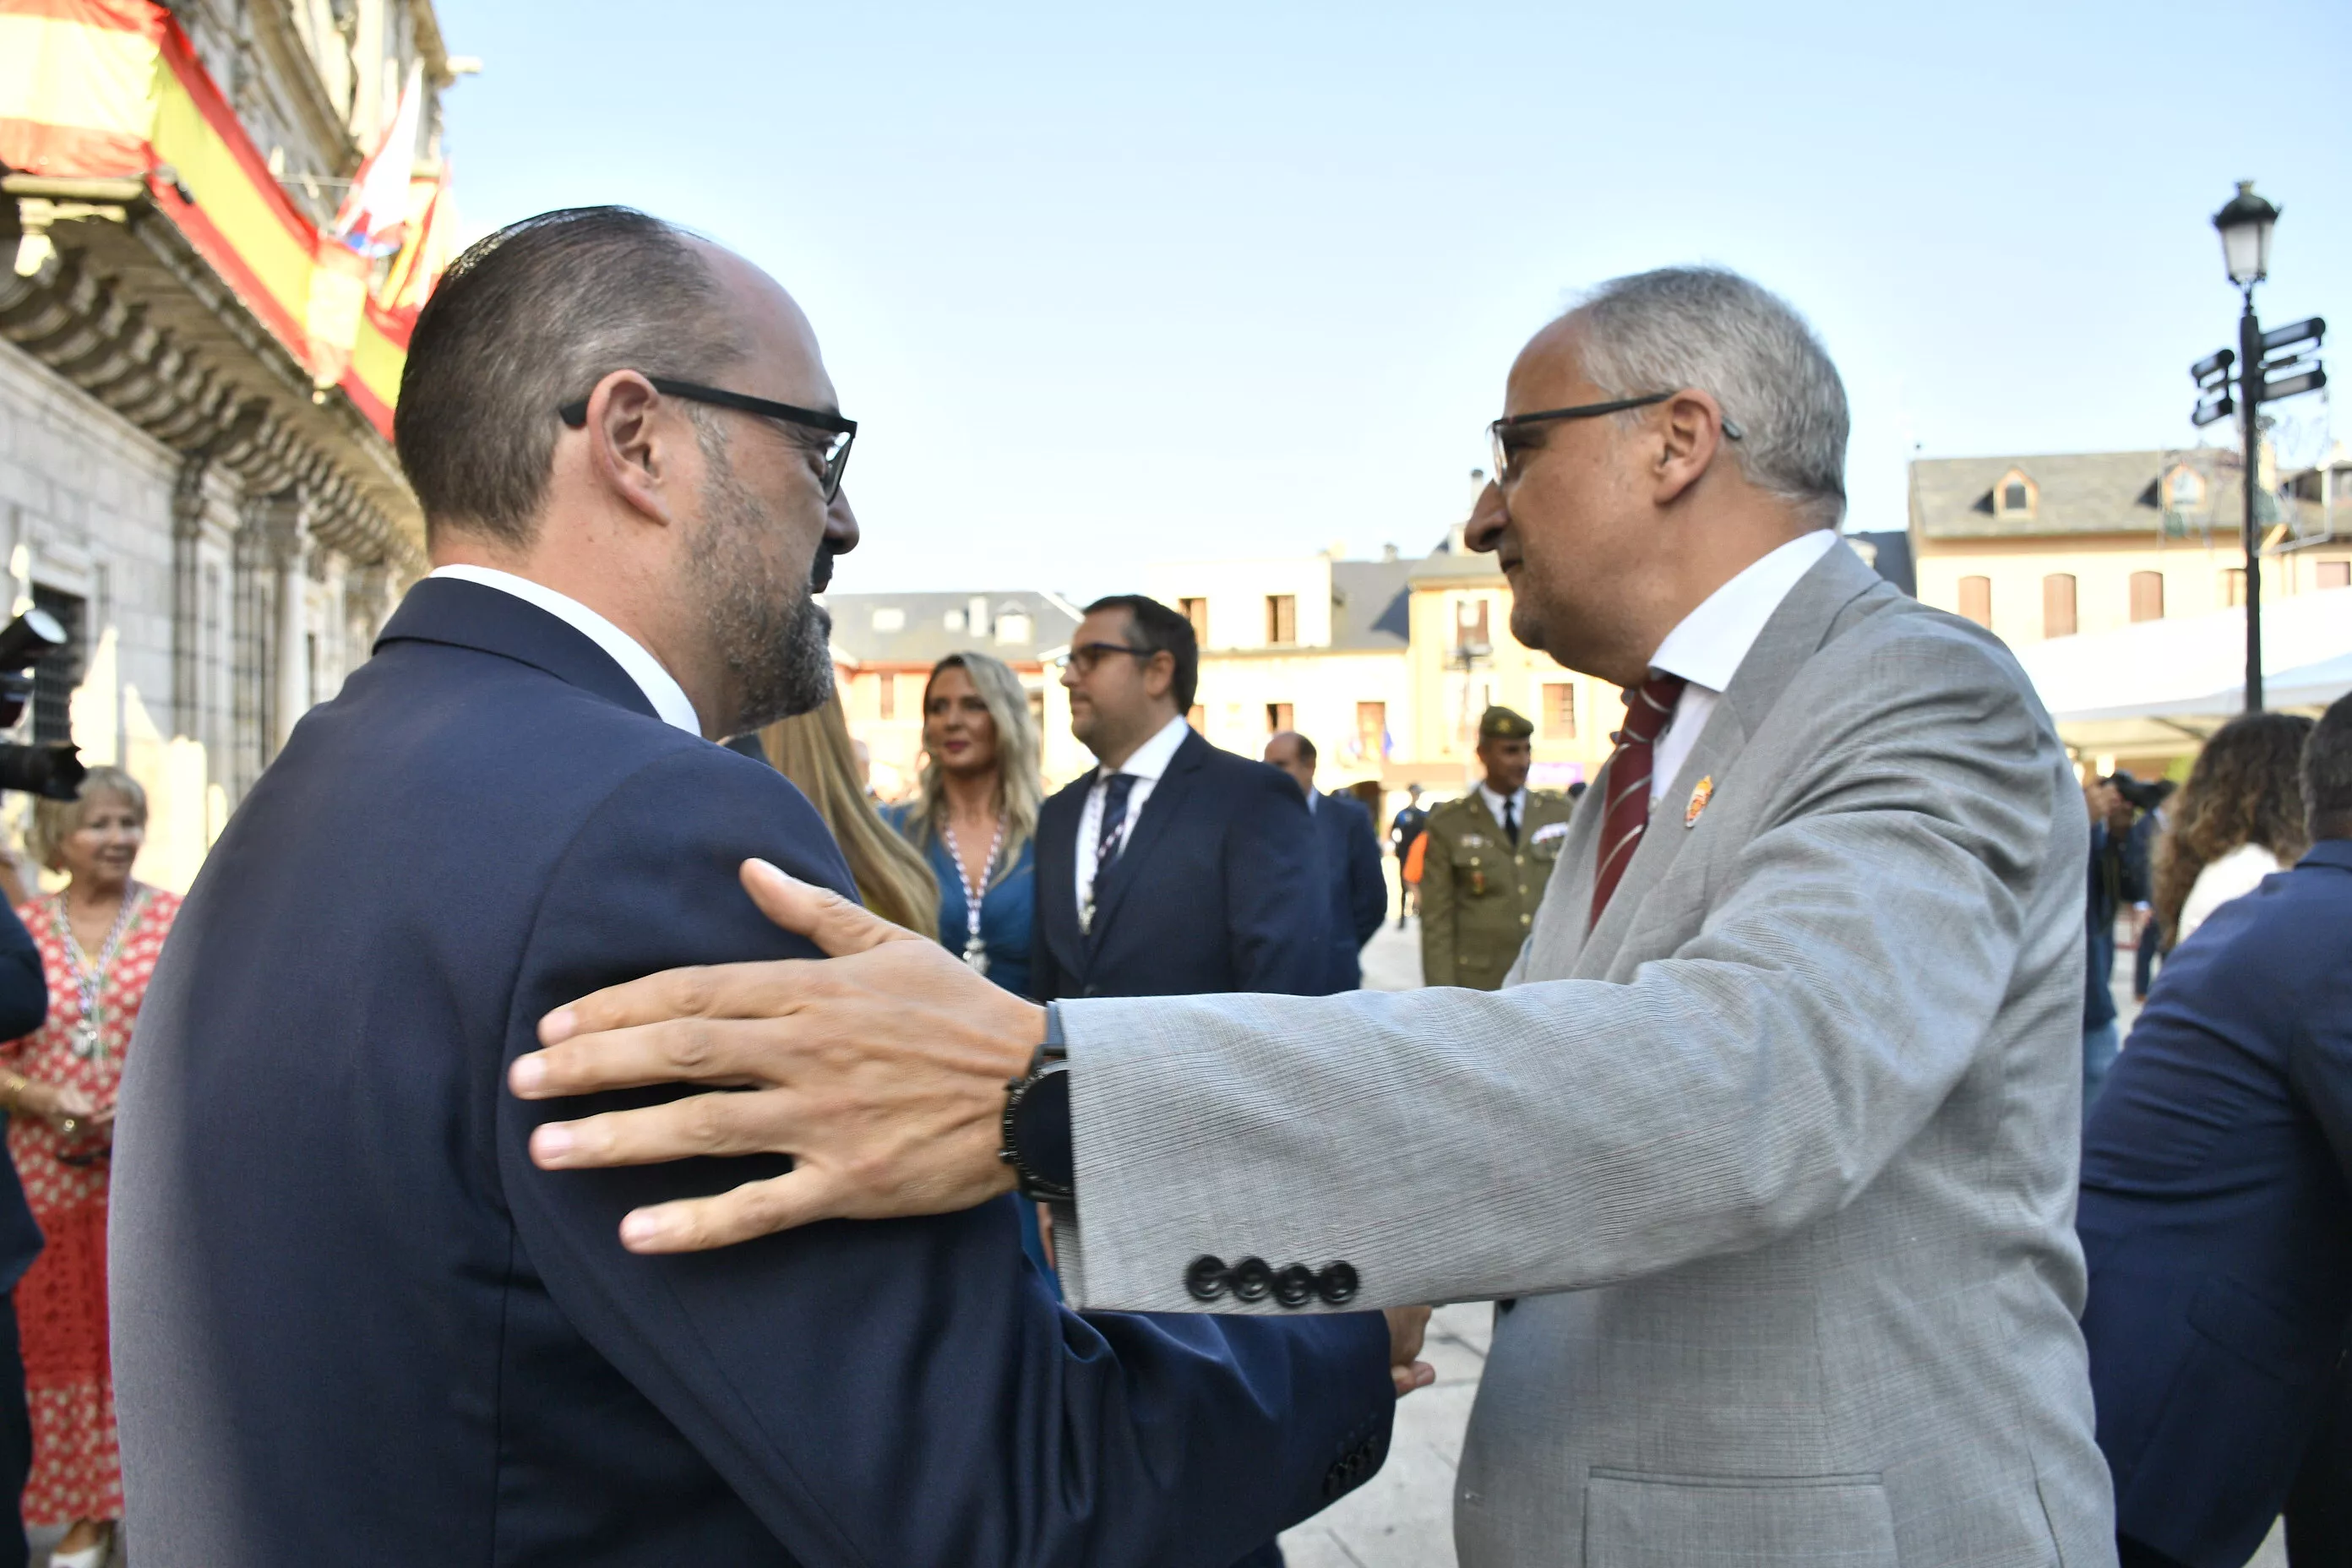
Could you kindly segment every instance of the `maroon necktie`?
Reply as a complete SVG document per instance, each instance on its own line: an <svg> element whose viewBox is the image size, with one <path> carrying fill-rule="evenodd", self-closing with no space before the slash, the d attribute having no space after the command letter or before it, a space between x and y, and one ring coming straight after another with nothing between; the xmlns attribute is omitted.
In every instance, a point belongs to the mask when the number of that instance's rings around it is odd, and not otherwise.
<svg viewBox="0 0 2352 1568"><path fill-rule="evenodd" d="M1591 924L1595 927L1639 844L1649 819L1654 741L1671 719L1686 682L1682 677L1659 674L1624 694L1627 712L1622 729L1614 735L1617 745L1608 766L1609 791L1598 847L1599 861L1591 910Z"/></svg>

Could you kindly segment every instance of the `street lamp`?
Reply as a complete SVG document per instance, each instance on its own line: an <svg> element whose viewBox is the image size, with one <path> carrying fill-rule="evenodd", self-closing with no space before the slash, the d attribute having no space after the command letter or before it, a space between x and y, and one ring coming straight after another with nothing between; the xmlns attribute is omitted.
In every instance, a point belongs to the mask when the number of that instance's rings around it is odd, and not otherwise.
<svg viewBox="0 0 2352 1568"><path fill-rule="evenodd" d="M2260 624L2261 551L2259 453L2261 404L2325 386L2326 376L2315 355L2324 337L2326 322L2316 317L2264 333L2252 305L2254 286L2266 279L2273 229L2281 210L2254 192L2252 181L2240 181L2234 197L2211 219L2221 238L2227 275L2241 289L2243 304L2237 353L2222 350L2191 366L2191 375L2204 395L2191 420L2200 427L2236 412L2242 420L2244 476L2243 493L2244 604L2246 637L2245 711L2260 711L2264 704ZM2238 399L2229 396L2229 374L2233 360L2238 373Z"/></svg>
<svg viewBox="0 0 2352 1568"><path fill-rule="evenodd" d="M2228 277L2250 295L2253 284L2266 278L2273 228L2281 210L2253 192L2253 181L2237 182L2237 194L2211 220L2221 237Z"/></svg>

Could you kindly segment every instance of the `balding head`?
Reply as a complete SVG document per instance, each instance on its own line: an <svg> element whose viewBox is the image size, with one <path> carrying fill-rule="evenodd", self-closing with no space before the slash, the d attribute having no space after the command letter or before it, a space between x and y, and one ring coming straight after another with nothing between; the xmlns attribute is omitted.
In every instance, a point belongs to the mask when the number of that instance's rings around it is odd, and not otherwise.
<svg viewBox="0 0 2352 1568"><path fill-rule="evenodd" d="M544 498L559 426L556 409L583 396L607 373L627 367L648 376L719 382L747 356L739 323L743 283L724 289L713 258L723 256L653 216L621 206L552 211L508 226L472 246L448 268L419 317L404 369L395 416L395 442L402 465L425 514L429 534L455 527L515 548L528 547Z"/></svg>
<svg viewBox="0 0 2352 1568"><path fill-rule="evenodd" d="M1313 795L1318 752L1312 742L1296 731L1281 731L1269 737L1262 760L1290 775L1306 794Z"/></svg>
<svg viewBox="0 0 2352 1568"><path fill-rule="evenodd" d="M810 323L782 287L744 258L627 208L591 208L545 215L503 229L460 258L419 318L395 416L398 451L425 511L435 563L493 567L534 580L591 607L646 647L688 693L709 735L724 736L818 704L830 695L829 622L812 595L858 535L833 459L845 454L833 392Z"/></svg>

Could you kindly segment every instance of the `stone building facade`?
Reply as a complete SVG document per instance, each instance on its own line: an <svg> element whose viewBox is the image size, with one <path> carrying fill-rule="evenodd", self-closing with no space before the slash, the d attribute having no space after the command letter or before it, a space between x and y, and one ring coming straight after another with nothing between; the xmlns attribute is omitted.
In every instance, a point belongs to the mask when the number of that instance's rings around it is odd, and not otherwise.
<svg viewBox="0 0 2352 1568"><path fill-rule="evenodd" d="M454 79L426 0L184 0L175 7L94 6L139 28L129 44L103 33L46 36L64 68L146 41L155 53L152 126L126 133L131 164L98 174L37 161L0 164L0 552L15 610L40 604L67 622L74 645L42 666L35 704L14 739L72 739L87 762L121 764L149 789L152 824L141 877L180 889L305 710L336 692L408 584L425 569L421 522L387 438L404 333L371 314L349 365L319 355L310 270L327 221L415 64L426 87L423 168L438 157L438 92ZM22 21L0 0L0 28Z"/></svg>

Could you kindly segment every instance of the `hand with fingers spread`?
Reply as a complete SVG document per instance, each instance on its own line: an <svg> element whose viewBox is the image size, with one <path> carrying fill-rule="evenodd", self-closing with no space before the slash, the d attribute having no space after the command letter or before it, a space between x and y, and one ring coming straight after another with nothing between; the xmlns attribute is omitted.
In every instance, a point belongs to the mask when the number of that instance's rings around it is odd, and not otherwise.
<svg viewBox="0 0 2352 1568"><path fill-rule="evenodd" d="M793 879L763 860L744 862L742 885L770 920L813 941L829 957L669 971L599 992L549 1015L539 1028L542 1048L513 1062L509 1083L518 1097L538 1100L675 1081L705 1084L711 1091L656 1105L539 1126L530 1143L533 1161L548 1170L649 1163L702 1155L790 1154L793 1171L715 1195L635 1210L622 1224L623 1243L636 1252L675 1252L724 1246L818 1220L947 1213L969 1207L1012 1188L1013 1174L997 1157L1007 1082L1024 1073L1045 1029L1044 1010L992 984L948 952L828 890Z"/></svg>

